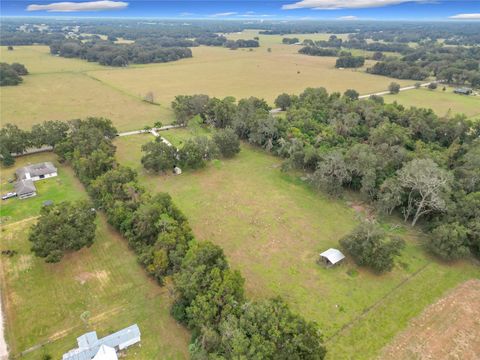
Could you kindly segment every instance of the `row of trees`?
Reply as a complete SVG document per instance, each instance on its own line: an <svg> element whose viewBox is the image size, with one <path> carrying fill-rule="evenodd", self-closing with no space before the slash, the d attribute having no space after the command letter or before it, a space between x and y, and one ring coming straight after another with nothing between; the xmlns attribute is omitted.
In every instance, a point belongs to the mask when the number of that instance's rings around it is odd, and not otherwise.
<svg viewBox="0 0 480 360"><path fill-rule="evenodd" d="M466 215L462 209L470 209L475 206L480 193L480 124L466 119L464 115L456 115L452 118L439 118L431 110L416 108L406 108L398 104L384 104L381 97L374 96L367 100L357 100L359 94L351 89L342 96L338 93L328 94L324 88L308 88L300 96L283 94L277 98L276 105L287 110L284 116L272 116L265 101L255 98L242 99L237 104L232 98L210 99L205 95L196 95L205 101L193 112L200 115L205 123L217 128L231 127L240 138L284 158L283 169L301 169L307 172L313 186L334 196L340 196L345 188L357 190L382 213L398 212L414 226L420 221L432 235L429 245L433 252L449 260L463 256L469 252L480 253L479 216Z"/></svg>
<svg viewBox="0 0 480 360"><path fill-rule="evenodd" d="M14 63L10 64L4 63L0 63L0 86L14 86L20 84L23 80L22 76L28 75L28 71L24 65L19 63Z"/></svg>
<svg viewBox="0 0 480 360"><path fill-rule="evenodd" d="M336 56L340 53L339 49L333 48L325 48L313 46L305 46L297 51L301 54L309 55L314 56Z"/></svg>
<svg viewBox="0 0 480 360"><path fill-rule="evenodd" d="M174 61L184 58L192 57L192 53L190 49L185 47L163 47L160 45L155 45L150 42L127 44L117 44L107 41L95 41L85 42L70 40L53 42L50 46L50 52L55 55L70 58L79 58L94 62L98 62L102 65L115 66L126 66L130 63L144 64L149 63L160 63Z"/></svg>
<svg viewBox="0 0 480 360"><path fill-rule="evenodd" d="M69 122L69 134L55 149L61 160L68 161L73 167L80 180L84 183L96 206L106 212L108 222L124 236L147 272L161 284L166 276L173 276L176 300L172 308L172 315L192 331L191 355L195 358L245 358L251 356L268 359L286 358L301 359L324 359L325 351L317 325L292 313L287 305L280 298L256 302L248 301L245 296L244 281L239 272L231 269L222 249L208 241L200 242L195 241L187 219L173 203L170 196L164 193L150 195L138 184L136 172L130 168L119 165L114 158L115 149L111 141L117 132L109 120L94 118Z"/></svg>
<svg viewBox="0 0 480 360"><path fill-rule="evenodd" d="M196 169L204 167L208 161L220 157L231 158L237 154L240 150L240 142L238 137L232 129L228 128L216 131L211 139L205 136L198 136L187 140L179 150L172 146L164 143L159 136L153 141L142 146L142 151L146 153L141 160L144 167L148 170L155 172L166 172L172 170L176 166L188 169Z"/></svg>
<svg viewBox="0 0 480 360"><path fill-rule="evenodd" d="M32 127L31 131L24 130L15 125L7 123L5 126L0 129L0 155L3 165L8 166L13 165L15 161L11 154L22 154L30 148L39 148L43 146L50 146L54 148L58 144L65 138L69 130L69 126L67 123L60 121L46 121L41 124L37 124Z"/></svg>
<svg viewBox="0 0 480 360"><path fill-rule="evenodd" d="M401 58L388 57L367 70L370 73L404 79L423 80L430 76L434 76L439 80L443 80L449 83L469 85L476 88L480 87L480 48L476 47L447 47L436 45L421 47L407 54Z"/></svg>
<svg viewBox="0 0 480 360"><path fill-rule="evenodd" d="M365 58L362 56L342 55L336 61L335 67L340 68L356 68L361 67L363 66L365 62Z"/></svg>

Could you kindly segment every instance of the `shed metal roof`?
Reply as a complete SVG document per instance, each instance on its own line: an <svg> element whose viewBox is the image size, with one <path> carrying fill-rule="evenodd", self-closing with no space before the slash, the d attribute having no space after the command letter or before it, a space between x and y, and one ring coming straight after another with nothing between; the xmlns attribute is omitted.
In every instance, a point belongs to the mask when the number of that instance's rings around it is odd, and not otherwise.
<svg viewBox="0 0 480 360"><path fill-rule="evenodd" d="M35 192L36 192L36 188L32 180L28 179L29 180L21 180L16 182L14 186L17 196L20 196L25 194L29 194Z"/></svg>
<svg viewBox="0 0 480 360"><path fill-rule="evenodd" d="M344 254L340 251L336 249L332 248L329 249L320 254L320 256L326 258L330 263L335 264L344 259L345 258Z"/></svg>

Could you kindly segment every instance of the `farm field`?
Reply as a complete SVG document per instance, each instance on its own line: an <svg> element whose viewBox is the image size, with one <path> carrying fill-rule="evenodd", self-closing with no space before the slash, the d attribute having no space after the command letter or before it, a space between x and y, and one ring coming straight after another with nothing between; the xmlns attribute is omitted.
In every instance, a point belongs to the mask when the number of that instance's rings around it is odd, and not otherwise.
<svg viewBox="0 0 480 360"><path fill-rule="evenodd" d="M400 334L395 339L387 348L382 356L384 360L391 359L407 360L414 358L446 359L451 358L476 359L480 351L480 339L478 335L480 331L480 279L468 281L460 285L436 302L425 309L419 317L414 319L405 331Z"/></svg>
<svg viewBox="0 0 480 360"><path fill-rule="evenodd" d="M238 99L253 96L263 98L273 105L274 99L282 92L299 93L308 87L324 87L331 92L336 91L344 91L349 88L354 88L361 93L368 93L385 90L392 79L385 77L367 74L363 70L335 69L336 57L317 57L298 54L298 47L279 43L274 46L262 46L251 50L245 49L231 50L215 47L200 47L192 48L193 58L169 63L130 67L126 69L93 71L87 73L93 77L131 94L144 94L151 91L155 94L156 101L168 107L176 95L201 93L218 97L233 96ZM413 81L398 81L402 86L413 85ZM272 49L271 53L267 51L268 47Z"/></svg>
<svg viewBox="0 0 480 360"><path fill-rule="evenodd" d="M90 116L108 117L119 130L131 130L142 128L146 125L151 125L158 120L168 124L171 120L171 109L160 106L149 104L142 100L142 94L128 94L107 84L103 84L87 75L84 71L102 68L100 65L77 59L67 59L50 55L46 46L32 46L22 47L18 46L14 51L6 51L4 46L0 54L0 61L24 63L30 73L19 86L3 87L1 91L0 114L3 123L11 122L23 128L29 128L34 124L49 120L68 120Z"/></svg>
<svg viewBox="0 0 480 360"><path fill-rule="evenodd" d="M64 352L76 347L76 337L95 329L100 337L137 322L142 334L141 345L127 350L125 359L154 359L158 353L169 359L187 359L189 333L170 316L169 311L172 298L167 286L162 288L148 278L124 240L99 215L96 241L92 247L67 255L57 264L46 264L43 259L37 258L31 253L28 232L37 215L40 202L46 196L42 194L35 198L20 200L25 204L15 214L15 221L1 226L0 250L9 249L19 253L10 258L3 255L0 259L0 280L4 314L7 320L5 332L11 355L16 356L28 349L32 349L21 358L37 360L47 353L58 360ZM74 177L70 169L60 166L61 189L56 192L52 189L48 189L51 198L55 195L67 197L74 193L76 198L87 198L86 193ZM29 157L31 161L43 161L52 160L52 153ZM80 318L86 311L89 315L87 322ZM44 181L56 182L56 178Z"/></svg>
<svg viewBox="0 0 480 360"><path fill-rule="evenodd" d="M480 96L467 96L455 94L453 92L453 88L447 87L446 92L442 91L441 86L436 90L418 89L400 92L399 94L393 95L388 95L384 96L385 102L390 103L396 101L401 104L407 106L411 106L427 108L431 108L440 116L445 116L449 111L451 115L458 113L463 113L470 118L480 118Z"/></svg>
<svg viewBox="0 0 480 360"><path fill-rule="evenodd" d="M234 159L213 161L204 170L184 172L181 176L166 175L158 176L147 174L140 166L141 145L152 138L147 136L116 138L118 161L138 169L143 186L152 191L165 191L171 194L174 200L189 219L196 237L201 240L210 240L222 246L233 267L240 270L246 279L246 288L249 296L256 299L280 295L297 311L308 319L317 321L324 332L330 359L350 358L351 353L359 359L372 359L400 331L406 327L410 320L449 289L466 280L480 276L479 269L467 262L460 262L449 266L439 263L427 256L422 247L422 234L394 220L383 224L385 228L396 232L407 241L407 246L393 272L380 276L358 267L349 261L337 268L325 269L316 263L319 253L331 247L338 247L338 240L352 229L362 215L362 204L354 199L336 201L314 192L294 174L285 174L280 171L280 160L248 145L243 145L241 153ZM170 130L161 134L174 144L181 144L187 137L199 132L198 128L192 131L183 129Z"/></svg>

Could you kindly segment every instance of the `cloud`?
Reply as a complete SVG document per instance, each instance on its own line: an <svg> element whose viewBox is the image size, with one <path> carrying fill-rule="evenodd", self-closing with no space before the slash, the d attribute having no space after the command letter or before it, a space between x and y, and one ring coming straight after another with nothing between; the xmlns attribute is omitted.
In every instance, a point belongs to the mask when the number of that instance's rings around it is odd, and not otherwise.
<svg viewBox="0 0 480 360"><path fill-rule="evenodd" d="M349 16L343 16L336 18L339 20L358 20L358 17L356 16L352 16L353 15Z"/></svg>
<svg viewBox="0 0 480 360"><path fill-rule="evenodd" d="M480 13L465 13L463 14L459 14L452 16L448 17L452 19L471 20L480 20Z"/></svg>
<svg viewBox="0 0 480 360"><path fill-rule="evenodd" d="M246 12L248 13L238 15L238 16L245 17L253 18L270 17L274 15L269 14L255 14L250 12Z"/></svg>
<svg viewBox="0 0 480 360"><path fill-rule="evenodd" d="M238 13L236 12L225 12L223 13L218 13L210 15L210 16L215 17L225 17L235 15Z"/></svg>
<svg viewBox="0 0 480 360"><path fill-rule="evenodd" d="M407 2L428 2L425 0L303 0L290 4L286 4L282 6L282 9L287 10L305 8L309 8L317 10L331 10L347 8L359 8L382 7L391 5L395 5Z"/></svg>
<svg viewBox="0 0 480 360"><path fill-rule="evenodd" d="M80 2L61 2L53 3L42 5L32 4L27 6L26 11L36 11L59 12L70 12L91 11L114 10L123 9L129 6L127 2L118 1L102 0L103 1Z"/></svg>

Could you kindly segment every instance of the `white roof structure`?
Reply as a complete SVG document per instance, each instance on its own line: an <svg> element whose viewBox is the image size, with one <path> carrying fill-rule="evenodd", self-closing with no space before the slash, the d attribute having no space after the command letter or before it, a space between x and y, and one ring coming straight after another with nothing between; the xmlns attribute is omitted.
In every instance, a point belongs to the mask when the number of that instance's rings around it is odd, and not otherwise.
<svg viewBox="0 0 480 360"><path fill-rule="evenodd" d="M329 249L320 254L321 257L326 259L333 265L339 262L345 258L344 254L340 251L336 249L332 248Z"/></svg>
<svg viewBox="0 0 480 360"><path fill-rule="evenodd" d="M102 345L95 356L92 360L118 360L118 358L115 350L111 347L104 345Z"/></svg>

